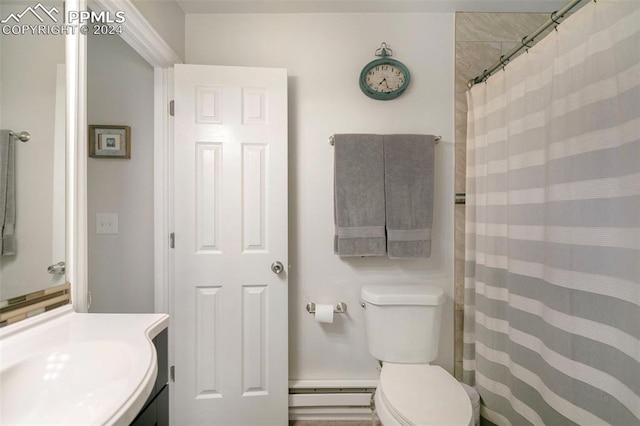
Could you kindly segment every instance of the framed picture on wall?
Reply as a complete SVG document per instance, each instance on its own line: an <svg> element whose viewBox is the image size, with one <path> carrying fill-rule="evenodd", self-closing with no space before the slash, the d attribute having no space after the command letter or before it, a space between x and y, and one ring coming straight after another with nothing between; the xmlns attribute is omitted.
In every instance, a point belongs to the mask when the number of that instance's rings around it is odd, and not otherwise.
<svg viewBox="0 0 640 426"><path fill-rule="evenodd" d="M131 131L130 126L118 125L89 125L89 156L95 158L110 158L131 159L131 142L130 137Z"/></svg>

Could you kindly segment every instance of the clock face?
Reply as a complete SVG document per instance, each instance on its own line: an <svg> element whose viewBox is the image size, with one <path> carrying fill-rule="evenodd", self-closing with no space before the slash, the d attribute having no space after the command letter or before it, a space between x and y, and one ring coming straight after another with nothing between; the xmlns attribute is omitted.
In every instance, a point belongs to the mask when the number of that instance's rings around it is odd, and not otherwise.
<svg viewBox="0 0 640 426"><path fill-rule="evenodd" d="M360 89L368 96L377 100L391 100L401 95L408 86L410 78L409 71L401 62L388 58L384 58L370 62L364 67L360 76Z"/></svg>
<svg viewBox="0 0 640 426"><path fill-rule="evenodd" d="M373 91L381 93L391 93L400 89L406 81L406 76L404 71L395 65L387 63L374 66L366 72L366 85Z"/></svg>

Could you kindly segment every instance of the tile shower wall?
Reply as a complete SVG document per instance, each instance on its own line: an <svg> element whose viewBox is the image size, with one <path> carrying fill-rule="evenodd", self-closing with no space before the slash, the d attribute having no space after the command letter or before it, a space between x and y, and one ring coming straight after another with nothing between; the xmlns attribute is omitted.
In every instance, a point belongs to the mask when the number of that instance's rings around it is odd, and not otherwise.
<svg viewBox="0 0 640 426"><path fill-rule="evenodd" d="M503 55L519 44L524 37L538 28L549 18L549 14L539 13L457 13L455 24L455 193L465 193L467 113L466 93L468 80L480 74ZM455 317L454 368L456 377L461 380L462 362L462 344L464 295L464 282L465 204L457 204L455 208L455 286L454 290L455 300Z"/></svg>

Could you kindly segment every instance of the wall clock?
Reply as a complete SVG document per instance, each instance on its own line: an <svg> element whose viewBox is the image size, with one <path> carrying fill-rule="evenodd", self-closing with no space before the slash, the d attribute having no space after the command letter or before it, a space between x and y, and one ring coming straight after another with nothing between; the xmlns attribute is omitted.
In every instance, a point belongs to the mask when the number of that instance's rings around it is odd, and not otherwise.
<svg viewBox="0 0 640 426"><path fill-rule="evenodd" d="M364 94L376 100L389 100L394 99L401 95L409 85L410 79L410 75L409 71L405 65L399 61L392 59L393 51L383 42L380 48L376 50L375 55L381 58L370 62L364 66L361 72L359 81L360 87Z"/></svg>

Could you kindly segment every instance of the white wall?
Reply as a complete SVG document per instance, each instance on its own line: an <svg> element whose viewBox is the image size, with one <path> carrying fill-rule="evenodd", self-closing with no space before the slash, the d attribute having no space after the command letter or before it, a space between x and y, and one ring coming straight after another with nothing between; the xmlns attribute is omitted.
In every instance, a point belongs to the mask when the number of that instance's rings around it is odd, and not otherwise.
<svg viewBox="0 0 640 426"><path fill-rule="evenodd" d="M289 71L289 250L290 380L319 379L377 379L377 362L368 354L362 310L359 305L359 295L362 284L379 283L431 282L441 286L448 294L438 363L453 371L453 174L454 14L338 14L188 15L186 19L186 62L196 64L283 67ZM427 260L391 260L384 258L341 259L333 254L333 149L326 141L332 133L420 133L441 135L444 139L436 148L436 184L432 257ZM401 98L387 102L375 101L363 96L358 85L359 73L364 65L375 58L373 54L383 40L394 50L396 57L409 67L412 78L411 86ZM335 303L347 302L349 313L328 326L317 324L305 310L306 302Z"/></svg>
<svg viewBox="0 0 640 426"><path fill-rule="evenodd" d="M153 280L153 68L117 36L88 36L88 124L131 125L131 159L88 159L88 234L89 290L92 294L91 312L153 312L154 293ZM115 235L95 234L96 213L118 213L119 234Z"/></svg>
<svg viewBox="0 0 640 426"><path fill-rule="evenodd" d="M65 63L64 36L24 35L0 35L1 49L0 82L0 108L2 112L0 119L0 127L17 131L29 131L32 139L27 143L16 142L16 225L17 255L0 257L0 300L35 291L64 281L64 277L47 274L47 266L64 258L54 258L52 251L52 205L54 196L64 197L64 192L55 192L52 183L54 172L53 161L56 97L56 78L57 64ZM31 3L1 4L0 20L12 13L21 13ZM21 23L34 24L40 23L33 17L27 14ZM47 7L55 6L62 10L61 2L45 2Z"/></svg>

